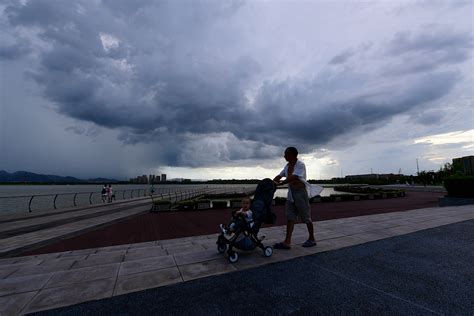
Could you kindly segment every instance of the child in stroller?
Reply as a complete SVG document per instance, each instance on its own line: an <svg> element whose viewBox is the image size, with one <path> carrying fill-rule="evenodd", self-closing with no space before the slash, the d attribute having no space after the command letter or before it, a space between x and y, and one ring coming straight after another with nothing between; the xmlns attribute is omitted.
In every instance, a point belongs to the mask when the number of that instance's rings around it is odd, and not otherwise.
<svg viewBox="0 0 474 316"><path fill-rule="evenodd" d="M232 217L231 221L228 225L220 224L220 228L222 232L227 239L231 239L235 236L236 232L240 232L246 228L248 229L252 227L254 224L252 211L250 209L251 202L250 197L246 196L241 199L242 207L240 210L234 210L232 213Z"/></svg>
<svg viewBox="0 0 474 316"><path fill-rule="evenodd" d="M270 208L274 193L276 189L272 180L268 179L263 179L257 187L253 201L252 203L249 197L242 198L242 209L233 212L232 219L228 226L220 225L222 233L218 237L217 244L217 248L220 253L227 252L229 262L234 263L238 261L238 253L233 250L233 248L246 251L253 250L257 247L262 248L264 256L269 257L273 254L273 248L269 246L265 247L262 243L264 236L258 237L259 230L262 223L273 223L275 218ZM249 209L251 204L253 210Z"/></svg>

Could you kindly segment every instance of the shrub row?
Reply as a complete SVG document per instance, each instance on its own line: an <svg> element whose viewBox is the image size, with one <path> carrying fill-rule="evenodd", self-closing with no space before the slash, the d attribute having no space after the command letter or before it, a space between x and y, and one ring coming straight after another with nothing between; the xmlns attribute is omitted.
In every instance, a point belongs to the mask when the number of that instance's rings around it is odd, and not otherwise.
<svg viewBox="0 0 474 316"><path fill-rule="evenodd" d="M368 200L377 199L392 198L401 197L405 196L405 192L402 190L395 191L387 191L382 193L364 194L333 194L329 196L317 196L310 199L310 203L329 202L349 201ZM284 205L287 199L282 197L275 197L275 205Z"/></svg>
<svg viewBox="0 0 474 316"><path fill-rule="evenodd" d="M163 211L167 210L171 210L172 208L176 208L180 210L192 210L209 209L211 208L211 200L205 199L199 199L197 200L187 200L179 201L173 205L173 203L169 200L153 200L154 210ZM212 203L212 208L227 208L228 202L227 200L214 200ZM235 200L231 200L231 207L237 207L236 205L237 201L240 208L241 200Z"/></svg>
<svg viewBox="0 0 474 316"><path fill-rule="evenodd" d="M216 199L221 200L238 199L243 197L247 195L246 194L240 193L225 193L221 194L206 194L201 198L204 199L214 200Z"/></svg>
<svg viewBox="0 0 474 316"><path fill-rule="evenodd" d="M348 186L337 186L333 188L335 191L346 192L357 194L384 194L382 193L390 194L404 192L404 190L387 189L375 188L366 187Z"/></svg>
<svg viewBox="0 0 474 316"><path fill-rule="evenodd" d="M328 202L351 201L364 200L392 198L405 196L405 192L402 190L385 191L382 192L366 194L333 194L329 196L318 196L310 199L310 203ZM177 202L176 205L180 210L194 210L205 209L214 208L227 208L229 204L227 200L213 200L213 201L206 199L201 199L197 200L186 200ZM154 210L170 210L172 205L171 201L167 200L154 200ZM239 208L241 204L241 199L232 199L230 202L230 208ZM281 197L275 197L274 202L275 205L285 205L287 198Z"/></svg>
<svg viewBox="0 0 474 316"><path fill-rule="evenodd" d="M448 193L448 197L459 197L470 198L474 197L474 176L452 176L444 179L444 185Z"/></svg>

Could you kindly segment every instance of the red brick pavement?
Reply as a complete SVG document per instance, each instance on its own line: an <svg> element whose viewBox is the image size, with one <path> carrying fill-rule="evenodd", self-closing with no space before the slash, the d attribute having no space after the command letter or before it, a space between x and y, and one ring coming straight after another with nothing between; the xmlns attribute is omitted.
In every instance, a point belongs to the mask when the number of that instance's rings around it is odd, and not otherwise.
<svg viewBox="0 0 474 316"><path fill-rule="evenodd" d="M32 251L21 255L29 255L108 246L157 240L217 233L219 224L228 222L231 210L227 209L212 210L151 213L145 214L116 223L109 226ZM437 206L437 199L443 196L443 193L425 192L407 192L406 197L377 200L323 203L312 204L312 218L317 221L374 214L400 211ZM276 225L285 225L284 206L275 206L274 210L277 215Z"/></svg>

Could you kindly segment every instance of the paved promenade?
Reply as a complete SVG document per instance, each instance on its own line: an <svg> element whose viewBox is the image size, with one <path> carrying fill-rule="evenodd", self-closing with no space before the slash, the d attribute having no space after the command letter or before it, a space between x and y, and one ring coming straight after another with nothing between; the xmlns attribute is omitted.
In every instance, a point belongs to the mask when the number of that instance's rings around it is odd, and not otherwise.
<svg viewBox="0 0 474 316"><path fill-rule="evenodd" d="M66 238L61 240L25 253L23 255L34 255L55 252L59 252L89 248L96 248L150 241L211 234L216 232L220 223L225 223L229 221L231 209L210 209L205 210L145 213L133 217L93 231L70 238ZM312 220L319 222L327 220L358 216L369 215L434 207L438 207L438 199L443 194L430 192L407 192L406 197L357 201L318 203L311 203ZM286 225L284 206L274 206L273 209L277 216L276 226Z"/></svg>
<svg viewBox="0 0 474 316"><path fill-rule="evenodd" d="M84 208L76 208L44 212L3 215L0 218L0 257L6 257L20 254L26 251L40 247L66 238L70 238L131 217L137 215L149 212L151 208L151 202L150 198L140 198L123 202L119 202Z"/></svg>
<svg viewBox="0 0 474 316"><path fill-rule="evenodd" d="M252 268L273 262L284 261L295 258L406 234L426 229L474 219L474 206L460 206L458 207L438 207L323 221L316 223L318 246L313 248L303 248L299 246L306 238L306 228L302 225L296 225L293 242L295 247L288 251L275 251L271 258L265 258L259 250L242 254L237 264L232 265L216 251L216 234L108 247L3 259L0 260L0 314L13 315L51 309L124 294L205 277ZM283 238L284 227L276 226L260 230L266 237L264 244L270 245Z"/></svg>
<svg viewBox="0 0 474 316"><path fill-rule="evenodd" d="M474 273L474 220L469 220L336 250L323 252L253 268L127 294L32 314L45 316L94 315L253 315L362 315L474 315L474 290L472 277Z"/></svg>

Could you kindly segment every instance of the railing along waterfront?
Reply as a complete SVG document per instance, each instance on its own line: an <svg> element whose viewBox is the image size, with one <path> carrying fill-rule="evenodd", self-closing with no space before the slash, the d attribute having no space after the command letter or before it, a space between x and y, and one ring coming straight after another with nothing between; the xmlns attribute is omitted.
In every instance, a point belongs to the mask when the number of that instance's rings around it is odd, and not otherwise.
<svg viewBox="0 0 474 316"><path fill-rule="evenodd" d="M0 196L0 214L7 212L28 212L60 209L78 207L84 207L101 204L106 205L108 201L106 196L104 201L101 192L94 191L90 192L81 192L48 194L37 194L13 196ZM204 194L233 193L243 193L251 188L245 185L235 186L219 187L197 186L188 187L163 187L143 189L114 190L114 202L146 197L171 200L173 203L184 200L192 199Z"/></svg>

